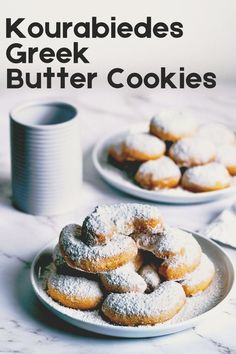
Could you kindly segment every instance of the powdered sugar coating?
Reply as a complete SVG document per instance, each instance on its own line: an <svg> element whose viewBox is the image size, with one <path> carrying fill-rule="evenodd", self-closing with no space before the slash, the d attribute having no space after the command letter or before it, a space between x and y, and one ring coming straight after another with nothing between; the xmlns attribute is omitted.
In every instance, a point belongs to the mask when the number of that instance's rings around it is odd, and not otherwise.
<svg viewBox="0 0 236 354"><path fill-rule="evenodd" d="M150 251L155 255L160 258L172 258L175 256L185 256L188 252L186 259L180 258L191 263L195 256L195 253L199 254L200 250L200 246L191 233L182 230L177 228L171 227L166 226L164 230L160 233L152 236L152 238L145 234L135 235L133 237L137 244L139 248Z"/></svg>
<svg viewBox="0 0 236 354"><path fill-rule="evenodd" d="M181 177L181 173L179 168L169 157L165 156L162 157L156 160L147 161L140 166L137 173L138 174L144 177L148 175L149 175L155 180L161 180L171 178L179 178Z"/></svg>
<svg viewBox="0 0 236 354"><path fill-rule="evenodd" d="M112 291L113 292L139 292L143 293L146 290L147 286L143 278L135 271L135 267L133 263L129 262L123 266L111 271L102 273L100 274L100 278L105 288L107 288L106 284Z"/></svg>
<svg viewBox="0 0 236 354"><path fill-rule="evenodd" d="M158 115L154 116L151 121L151 126L153 126L157 128L162 132L166 134L169 134L174 136L180 138L193 135L197 128L197 124L195 119L187 113L176 111L168 110L164 110L166 111L161 111Z"/></svg>
<svg viewBox="0 0 236 354"><path fill-rule="evenodd" d="M186 236L185 240L184 249L184 253L179 255L174 256L164 260L165 261L161 264L161 268L168 269L172 269L172 273L176 270L177 272L179 268L183 267L184 271L184 277L185 277L187 273L191 272L193 270L187 270L192 268L192 266L196 264L196 266L200 263L201 253L201 248L197 241L191 235L187 236ZM178 277L174 277L171 279L178 279Z"/></svg>
<svg viewBox="0 0 236 354"><path fill-rule="evenodd" d="M124 252L128 249L138 250L133 239L124 235L116 234L107 244L103 246L98 246L90 247L80 240L81 234L81 226L74 224L70 224L63 228L61 232L59 242L60 246L67 257L74 262L88 261L88 260L95 263L107 258L108 257L116 256Z"/></svg>
<svg viewBox="0 0 236 354"><path fill-rule="evenodd" d="M219 123L209 123L203 125L199 127L197 134L197 135L201 137L209 140L217 146L219 145L226 144L232 144L236 142L236 140L234 132L232 131L224 125Z"/></svg>
<svg viewBox="0 0 236 354"><path fill-rule="evenodd" d="M199 165L207 163L211 161L215 158L216 151L215 150L215 146L208 140L204 139L200 137L193 137L189 138L185 138L180 140L172 145L169 152L170 156L174 159L174 161L182 166L192 166Z"/></svg>
<svg viewBox="0 0 236 354"><path fill-rule="evenodd" d="M198 250L199 246L197 242L194 238L191 233L182 230L177 228L171 227L166 227L164 231L160 236L160 237L156 239L156 242L152 250L152 252L161 258L170 258L174 256L184 256L190 250ZM191 251L190 255L193 253Z"/></svg>
<svg viewBox="0 0 236 354"><path fill-rule="evenodd" d="M53 262L55 266L58 273L63 274L80 277L85 277L91 279L95 279L96 281L96 274L86 273L84 272L86 271L81 271L77 269L71 268L66 262L61 252L61 251L60 247L59 242L55 247L52 254Z"/></svg>
<svg viewBox="0 0 236 354"><path fill-rule="evenodd" d="M214 273L215 273L215 269L214 265L210 259L203 253L201 259L201 261L198 267L192 272L186 275L185 279L180 284L185 285L193 287L196 286L205 280L209 278L213 277Z"/></svg>
<svg viewBox="0 0 236 354"><path fill-rule="evenodd" d="M202 166L198 166L190 168L184 172L183 179L182 177L182 182L185 183L185 182L201 186L212 187L213 187L218 183L227 184L225 185L230 184L230 177L228 172L226 168L221 164L214 162Z"/></svg>
<svg viewBox="0 0 236 354"><path fill-rule="evenodd" d="M144 264L139 271L139 273L144 280L147 286L147 288L146 292L151 292L158 288L161 282L160 276L158 275L157 268L154 264Z"/></svg>
<svg viewBox="0 0 236 354"><path fill-rule="evenodd" d="M144 232L150 235L160 232L163 228L161 215L158 208L148 205L132 203L96 206L94 210L84 221L82 228L83 236L87 244L94 245L99 241L97 239L101 234L105 240L101 240L101 243L105 243L117 233L125 235L130 235L134 233Z"/></svg>
<svg viewBox="0 0 236 354"><path fill-rule="evenodd" d="M156 155L159 155L164 154L165 150L165 144L159 139L147 133L137 133L133 134L129 134L124 140L124 150L134 150L150 157L150 158L154 157L154 159Z"/></svg>
<svg viewBox="0 0 236 354"><path fill-rule="evenodd" d="M102 312L106 307L116 314L125 316L152 317L152 318L158 316L163 313L169 311L178 304L185 299L185 294L183 290L181 285L172 281L168 281L161 284L156 290L149 294L142 294L138 293L134 294L130 293L120 294L109 294L105 300L102 306Z"/></svg>
<svg viewBox="0 0 236 354"><path fill-rule="evenodd" d="M98 282L82 277L71 276L62 274L52 271L49 276L48 281L48 285L52 288L69 297L74 298L72 297L87 298L99 298L103 296L103 295Z"/></svg>
<svg viewBox="0 0 236 354"><path fill-rule="evenodd" d="M53 252L52 256L53 258L53 262L57 268L60 268L67 267L67 264L64 259L60 250L59 244L57 244L54 249Z"/></svg>

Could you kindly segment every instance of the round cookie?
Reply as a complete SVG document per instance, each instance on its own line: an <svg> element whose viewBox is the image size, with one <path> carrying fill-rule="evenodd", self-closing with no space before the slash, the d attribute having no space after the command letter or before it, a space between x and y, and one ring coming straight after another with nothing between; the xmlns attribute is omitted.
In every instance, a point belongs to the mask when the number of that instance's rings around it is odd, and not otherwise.
<svg viewBox="0 0 236 354"><path fill-rule="evenodd" d="M146 289L147 285L142 276L141 276L135 271L135 267L134 263L130 262L123 266L111 271L100 274L100 279L103 285L108 292L119 293L135 292L139 292L143 293Z"/></svg>
<svg viewBox="0 0 236 354"><path fill-rule="evenodd" d="M192 296L202 292L203 291L208 288L208 287L211 283L214 277L215 273L215 269L214 265L208 257L204 254L202 254L201 261L198 267L191 273L189 273L181 283L185 292L186 296Z"/></svg>
<svg viewBox="0 0 236 354"><path fill-rule="evenodd" d="M87 244L92 246L100 244L105 244L116 234L129 235L146 233L149 237L151 243L156 234L163 230L163 222L158 208L149 205L130 203L124 204L120 204L97 206L91 214L85 218L82 228L82 235L83 239Z"/></svg>
<svg viewBox="0 0 236 354"><path fill-rule="evenodd" d="M101 272L118 268L134 258L137 253L137 247L133 239L124 235L116 234L106 245L90 247L81 240L81 226L74 224L70 224L62 229L59 239L60 249L65 260L70 267L87 272Z"/></svg>
<svg viewBox="0 0 236 354"><path fill-rule="evenodd" d="M216 161L222 164L226 167L228 171L232 176L236 176L236 145L221 145L217 150Z"/></svg>
<svg viewBox="0 0 236 354"><path fill-rule="evenodd" d="M161 111L158 115L153 117L150 124L150 133L159 138L166 141L170 141L174 142L179 140L182 138L192 136L196 132L197 126L195 119L190 116L182 112L170 111Z"/></svg>
<svg viewBox="0 0 236 354"><path fill-rule="evenodd" d="M144 161L157 159L165 153L165 146L164 142L157 138L147 133L138 133L134 134L130 134L124 139L123 148L123 152L125 160L136 161Z"/></svg>
<svg viewBox="0 0 236 354"><path fill-rule="evenodd" d="M230 176L226 168L221 164L214 162L202 166L198 166L190 168L184 172L181 183L183 188L192 192L203 192L214 191L226 188L230 186Z"/></svg>
<svg viewBox="0 0 236 354"><path fill-rule="evenodd" d="M157 267L156 265L152 263L153 264L147 264L143 265L139 271L140 276L144 279L145 282L147 287L146 289L146 293L148 293L152 292L156 289L157 289L161 282L160 276L159 275L157 271Z"/></svg>
<svg viewBox="0 0 236 354"><path fill-rule="evenodd" d="M184 167L189 167L201 165L214 161L216 156L215 146L211 142L199 137L192 137L188 138L182 139L175 143L171 146L169 151L169 155L179 166Z"/></svg>
<svg viewBox="0 0 236 354"><path fill-rule="evenodd" d="M136 182L144 188L149 189L153 189L157 188L161 189L166 188L172 188L177 186L179 182L181 177L181 173L179 168L171 159L166 156L159 158L160 159L145 162L140 166L135 176Z"/></svg>
<svg viewBox="0 0 236 354"><path fill-rule="evenodd" d="M184 305L186 298L184 291L181 285L175 282L169 281L161 284L156 290L149 294L132 293L116 294L109 294L102 304L102 312L111 322L127 326L150 325L164 322L172 318Z"/></svg>
<svg viewBox="0 0 236 354"><path fill-rule="evenodd" d="M228 128L224 125L219 123L210 123L202 125L201 125L198 130L197 135L214 143L216 147L223 144L234 144L236 141L235 135L233 131Z"/></svg>
<svg viewBox="0 0 236 354"><path fill-rule="evenodd" d="M84 310L90 310L96 308L101 302L103 298L103 294L100 288L99 283L93 280L89 280L83 277L79 277L60 274L54 271L52 271L49 276L47 283L47 292L50 297L54 300L58 302L67 307Z"/></svg>

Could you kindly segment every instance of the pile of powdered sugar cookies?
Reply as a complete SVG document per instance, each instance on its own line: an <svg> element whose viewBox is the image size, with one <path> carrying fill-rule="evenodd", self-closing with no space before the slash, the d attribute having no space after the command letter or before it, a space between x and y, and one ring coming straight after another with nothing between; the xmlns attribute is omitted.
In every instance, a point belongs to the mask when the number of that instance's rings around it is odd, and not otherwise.
<svg viewBox="0 0 236 354"><path fill-rule="evenodd" d="M198 126L197 122L190 116L183 113L168 111L164 111L151 119L148 133L131 133L115 142L108 149L109 162L121 169L127 172L133 181L143 188L151 190L155 190L175 188L180 186L184 189L193 192L206 192L219 190L229 187L232 183L232 176L236 176L236 137L234 132L222 124L214 123L210 123Z"/></svg>
<svg viewBox="0 0 236 354"><path fill-rule="evenodd" d="M133 203L97 206L85 219L82 226L71 224L64 227L60 234L58 243L53 252L53 263L47 279L46 291L53 300L68 308L83 310L89 310L98 309L105 320L114 324L127 326L150 325L164 322L172 318L184 307L187 297L196 295L208 288L215 276L215 268L213 263L203 251L197 241L190 233L165 225L157 207Z"/></svg>

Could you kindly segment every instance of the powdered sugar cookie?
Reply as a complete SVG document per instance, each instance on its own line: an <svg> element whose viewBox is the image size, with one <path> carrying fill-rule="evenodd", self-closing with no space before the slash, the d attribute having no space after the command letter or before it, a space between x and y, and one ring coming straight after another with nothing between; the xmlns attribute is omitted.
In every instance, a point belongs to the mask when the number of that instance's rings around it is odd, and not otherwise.
<svg viewBox="0 0 236 354"><path fill-rule="evenodd" d="M86 273L83 271L78 270L70 267L66 262L61 252L59 244L59 242L55 247L53 251L52 257L53 259L53 263L56 269L57 273L62 274L80 277L85 277L88 279L96 280L98 279L96 274L92 273Z"/></svg>
<svg viewBox="0 0 236 354"><path fill-rule="evenodd" d="M132 293L118 294L109 294L103 303L102 308L103 313L111 322L123 325L133 326L144 325L151 325L169 320L183 307L186 300L185 294L181 285L171 281L162 283L156 290L149 294Z"/></svg>
<svg viewBox="0 0 236 354"><path fill-rule="evenodd" d="M161 235L156 239L156 243L152 249L152 253L157 257L163 259L170 258L178 256L185 256L189 249L200 249L198 243L192 235L191 233L182 230L177 228L171 227L167 227Z"/></svg>
<svg viewBox="0 0 236 354"><path fill-rule="evenodd" d="M234 132L222 124L218 123L210 123L202 125L201 125L198 130L197 135L203 138L212 142L213 143L217 146L227 144L234 144L236 141Z"/></svg>
<svg viewBox="0 0 236 354"><path fill-rule="evenodd" d="M139 168L135 176L135 179L138 184L147 189L153 189L157 188L161 189L166 188L172 188L177 186L179 182L181 177L181 173L179 168L169 157L164 156L156 160L148 161L142 164Z"/></svg>
<svg viewBox="0 0 236 354"><path fill-rule="evenodd" d="M217 150L216 161L224 165L227 169L229 173L233 176L235 176L236 174L236 145L223 145L219 147L218 148Z"/></svg>
<svg viewBox="0 0 236 354"><path fill-rule="evenodd" d="M209 141L205 139L198 137L190 137L192 138L187 138L179 140L179 141L172 145L169 151L169 156L180 166L188 167L202 165L214 161L216 156L215 146Z"/></svg>
<svg viewBox="0 0 236 354"><path fill-rule="evenodd" d="M123 147L123 151L125 160L136 161L144 161L157 159L165 153L165 144L159 139L149 134L145 133L137 133L135 134L131 134L127 136L124 140Z"/></svg>
<svg viewBox="0 0 236 354"><path fill-rule="evenodd" d="M189 273L181 283L186 294L186 296L192 296L197 294L203 291L208 288L208 287L211 283L214 277L215 272L215 268L214 265L208 257L204 254L202 254L201 261L198 267L191 273Z"/></svg>
<svg viewBox="0 0 236 354"><path fill-rule="evenodd" d="M147 289L147 285L143 278L136 272L134 263L130 262L123 266L111 271L100 274L100 279L103 285L107 291L115 293L138 292L142 293Z"/></svg>
<svg viewBox="0 0 236 354"><path fill-rule="evenodd" d="M47 292L50 297L56 301L67 307L84 310L89 310L96 308L101 302L103 298L103 294L101 290L98 282L93 280L89 280L83 277L79 277L60 274L54 271L52 271L49 276L47 283Z"/></svg>
<svg viewBox="0 0 236 354"><path fill-rule="evenodd" d="M160 266L158 272L168 280L175 280L182 279L189 273L193 272L197 268L200 263L201 259L201 248L197 241L190 235L186 238L186 242L183 246L184 249L183 254L178 254L172 257L167 258ZM176 248L180 250L182 248L178 247Z"/></svg>
<svg viewBox="0 0 236 354"><path fill-rule="evenodd" d="M175 142L182 138L192 136L196 132L197 126L195 119L188 114L182 112L170 111L163 111L159 113L159 114L152 118L150 125L150 133L158 137L163 140L167 141L171 141Z"/></svg>
<svg viewBox="0 0 236 354"><path fill-rule="evenodd" d="M184 189L194 192L201 192L214 191L226 188L230 186L230 176L226 168L222 164L216 163L210 163L203 166L192 167L184 172L181 183Z"/></svg>
<svg viewBox="0 0 236 354"><path fill-rule="evenodd" d="M125 204L121 203L122 204L106 205L96 207L92 213L87 217L85 219L83 223L82 230L83 238L88 245L105 244L116 234L128 235L144 233L149 235L150 242L153 236L163 230L163 222L158 208L149 205L130 203Z"/></svg>
<svg viewBox="0 0 236 354"><path fill-rule="evenodd" d="M134 258L137 253L137 247L133 239L124 235L116 234L106 245L90 247L81 241L81 228L79 225L71 224L64 227L60 234L59 243L62 254L67 263L70 267L88 272L101 272L118 268Z"/></svg>

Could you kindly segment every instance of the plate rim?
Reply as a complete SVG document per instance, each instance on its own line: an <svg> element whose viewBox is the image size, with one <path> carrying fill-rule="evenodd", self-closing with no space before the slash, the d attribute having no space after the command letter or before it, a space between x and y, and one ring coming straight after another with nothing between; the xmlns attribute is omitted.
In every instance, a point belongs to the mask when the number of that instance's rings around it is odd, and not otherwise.
<svg viewBox="0 0 236 354"><path fill-rule="evenodd" d="M169 204L193 204L204 203L223 198L227 198L232 193L236 193L236 185L231 186L227 188L215 191L211 191L202 193L192 193L188 196L185 195L179 196L164 195L157 192L156 190L154 196L154 191L150 191L142 188L133 184L130 186L124 186L122 182L120 181L113 182L112 179L107 172L103 167L100 161L99 152L104 149L106 143L113 138L113 139L117 139L121 135L127 134L129 132L139 132L147 130L148 124L146 123L140 123L135 125L128 125L125 129L121 129L115 133L109 133L104 136L97 141L94 145L92 151L92 159L93 165L98 173L105 181L116 189L135 197L154 202L157 202Z"/></svg>
<svg viewBox="0 0 236 354"><path fill-rule="evenodd" d="M223 248L214 241L205 237L197 232L182 228L182 230L192 233L194 237L196 237L208 242L211 246L216 247L220 253L224 256L230 269L229 276L229 288L227 293L223 299L212 308L201 314L190 319L163 327L164 333L157 333L161 329L148 326L136 327L122 326L112 327L108 324L95 324L89 321L77 319L72 316L63 313L59 310L54 308L42 297L34 276L35 272L35 267L40 256L46 249L54 245L58 242L57 238L52 240L42 247L35 255L30 268L30 277L31 285L37 298L42 302L44 306L48 308L50 311L63 320L78 327L94 333L104 334L107 336L122 337L135 338L156 337L168 334L179 332L193 327L204 318L223 305L231 295L235 280L235 270L230 256L225 252ZM122 331L126 331L126 335L122 335ZM116 332L118 333L109 333L110 330ZM94 328L87 328L91 326ZM166 330L169 333L165 333ZM108 333L105 331L108 330Z"/></svg>

